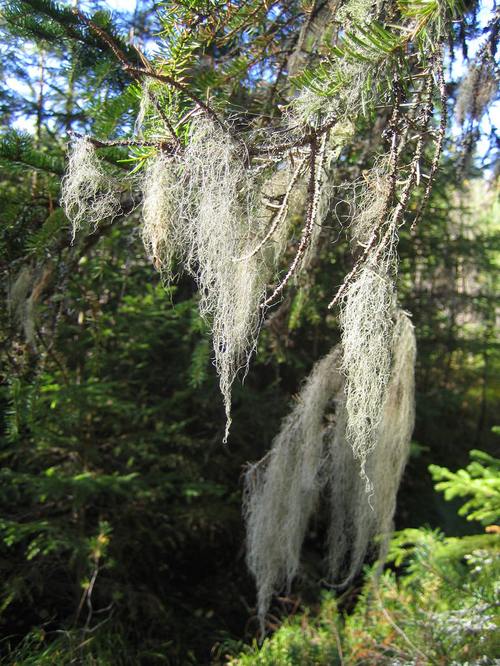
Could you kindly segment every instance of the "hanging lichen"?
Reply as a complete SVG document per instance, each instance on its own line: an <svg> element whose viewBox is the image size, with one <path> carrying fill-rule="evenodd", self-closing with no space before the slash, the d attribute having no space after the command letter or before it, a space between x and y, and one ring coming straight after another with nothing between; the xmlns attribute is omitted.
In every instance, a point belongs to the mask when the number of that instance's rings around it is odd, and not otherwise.
<svg viewBox="0 0 500 666"><path fill-rule="evenodd" d="M342 368L346 376L346 433L355 457L359 462L368 493L374 488L365 470L367 457L377 444L379 427L386 386L389 379L391 363L391 344L395 303L394 271L396 258L393 239L389 236L384 247L379 247L361 268L357 276L346 288L341 305L340 314L343 353Z"/></svg>
<svg viewBox="0 0 500 666"><path fill-rule="evenodd" d="M391 529L397 491L408 454L414 419L414 383L415 339L411 322L405 313L398 311L390 343L390 377L383 395L375 447L366 455L365 468L376 489L368 497L348 435L346 401L341 370L342 352L338 347L315 366L300 395L298 404L284 421L269 453L262 461L249 467L245 476L245 516L247 524L247 562L256 580L258 594L258 613L262 624L273 594L291 585L299 570L301 549L311 517L318 510L322 496L329 495L330 517L328 528L328 573L332 582L344 586L357 574L376 536L387 537ZM380 553L384 542L383 538L378 547Z"/></svg>
<svg viewBox="0 0 500 666"><path fill-rule="evenodd" d="M73 240L78 231L84 224L93 227L104 219L117 217L121 211L120 193L116 183L111 175L104 170L97 156L94 145L86 137L75 139L71 147L66 174L62 182L61 202L68 218L72 222L73 234Z"/></svg>
<svg viewBox="0 0 500 666"><path fill-rule="evenodd" d="M282 299L286 289L313 266L324 240L336 240L343 231L341 224L328 234L334 201L349 210L348 241L352 251L352 266L334 293L329 307L339 306L340 346L317 364L265 459L247 471L245 512L248 530L248 563L257 580L259 614L262 622L274 592L291 584L299 569L300 552L309 520L325 493L329 505L328 558L330 576L335 584L347 585L359 570L375 536L389 532L413 423L413 376L415 341L409 317L397 309L398 239L408 217L415 226L429 197L444 145L447 122L447 96L444 68L447 34L454 16L452 7L443 2L425 8L425 15L403 3L385 6L365 0L316 4L290 31L295 40L277 75L273 96L281 76L287 80L281 91L285 103L258 117L236 113L229 100L189 84L189 59L205 38L191 22L196 49L182 30L164 33L172 54L180 47L182 67L169 66L169 59L152 63L141 53L139 68L100 27L76 11L143 90L133 139L115 143L137 147L138 171L144 164L142 237L149 257L168 283L180 268L192 275L198 287L200 313L211 325L214 357L226 414L225 442L231 422L231 388L239 371L246 372L265 313ZM120 212L120 188L96 157L95 148L114 144L85 138L74 142L63 187L63 203L75 233L84 223L91 226ZM498 77L492 62L495 33L491 22L489 34L459 92L456 113L472 127L493 98L493 86ZM375 116L371 140L362 150L354 139L358 128L364 132ZM227 47L227 34L222 28L212 44ZM414 195L420 186L423 193L419 203ZM339 182L349 172L349 185ZM175 19L182 26L183 9ZM188 51L179 42L181 32Z"/></svg>
<svg viewBox="0 0 500 666"><path fill-rule="evenodd" d="M179 165L173 158L167 157L160 151L155 159L151 161L145 172L142 184L143 199L142 223L142 238L147 252L157 269L167 284L171 281L174 258L181 250L180 243L180 235L178 211Z"/></svg>
<svg viewBox="0 0 500 666"><path fill-rule="evenodd" d="M328 566L332 581L344 588L359 571L370 548L382 555L391 531L397 492L409 452L410 440L414 424L414 370L416 347L413 326L407 314L398 309L395 318L391 346L392 356L390 378L384 393L376 440L376 447L367 455L365 469L374 490L368 497L364 481L359 474L359 463L355 458L348 438L346 424L347 418L346 401L341 402L336 430L330 432L330 499L331 505L328 541L329 545Z"/></svg>
<svg viewBox="0 0 500 666"><path fill-rule="evenodd" d="M274 593L290 585L298 571L302 544L310 518L318 503L320 491L327 479L325 448L323 439L325 430L325 415L330 403L341 387L342 377L339 371L339 349L335 349L315 366L299 396L297 405L284 421L267 457L258 463L249 467L245 475L245 514L247 526L247 559L248 565L256 580L258 593L258 611L262 622Z"/></svg>

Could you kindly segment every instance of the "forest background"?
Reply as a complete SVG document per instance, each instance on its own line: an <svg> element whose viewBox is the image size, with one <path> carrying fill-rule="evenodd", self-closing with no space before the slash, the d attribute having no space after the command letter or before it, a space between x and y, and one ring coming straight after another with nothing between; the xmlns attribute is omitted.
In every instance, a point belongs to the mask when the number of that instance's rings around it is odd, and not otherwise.
<svg viewBox="0 0 500 666"><path fill-rule="evenodd" d="M300 581L290 595L275 600L269 629L277 629L286 615L310 608L297 624L286 624L277 656L268 640L260 654L257 647L245 648L257 635L254 586L245 566L244 528L241 516L241 474L247 462L259 459L267 450L307 372L340 336L335 313L325 314L332 285L339 284L351 266L348 244L342 232L342 201L331 207L330 226L338 225L338 242L321 244L321 259L299 278L267 320L245 385L235 385L230 445L223 446L224 414L213 365L207 326L199 317L193 281L182 275L167 289L149 261L140 237L139 213L132 197L127 212L72 241L69 224L58 201L71 132L86 132L103 139L129 136L139 107L140 91L121 69L109 49L65 6L47 0L17 0L4 5L1 26L0 264L6 306L0 312L2 384L0 399L4 416L0 443L0 655L5 663L207 663L233 659L248 663L342 663L342 651L352 657L344 663L452 663L439 660L453 649L464 660L467 652L490 663L494 648L488 623L469 634L463 624L451 618L432 648L403 637L381 616L380 625L368 629L348 621L367 612L362 577L337 603L327 594L321 605L321 516L307 538L305 564ZM433 552L451 546L439 564L445 572L439 581L457 577L468 590L464 554L498 552L494 530L483 531L498 521L498 462L479 453L463 492L476 497L479 510L472 521L456 513L461 501L448 501L435 491L429 464L457 469L468 464L470 450L498 451L500 396L494 378L500 368L496 333L496 270L498 269L498 104L483 115L451 126L460 149L450 141L427 209L416 234L403 230L399 247L401 262L399 290L402 307L412 313L417 337L417 415L412 452L398 498L396 529L423 528L394 540L393 570L418 573L418 551L405 549L409 541ZM78 6L131 53L131 42L148 52L168 28L165 10L146 2L127 8L83 1ZM267 61L253 63L251 51L224 72L225 82L245 78L245 89L235 84L230 103L251 115L253 109L271 114L280 107ZM464 11L472 36L449 64L451 108L492 8L488 6ZM345 159L344 174L360 178L378 130L368 124ZM192 87L220 85L210 80L212 62L220 53L199 53L185 76ZM412 616L415 599L384 578L383 593L407 606L402 614ZM128 148L108 148L106 158L118 171L130 168ZM295 31L307 15L307 3L294 3ZM191 8L194 16L201 3L173 3ZM492 590L491 564L482 564ZM441 595L455 612L451 593ZM482 599L484 614L495 602ZM434 468L436 480L447 474ZM450 542L443 535L466 538Z"/></svg>

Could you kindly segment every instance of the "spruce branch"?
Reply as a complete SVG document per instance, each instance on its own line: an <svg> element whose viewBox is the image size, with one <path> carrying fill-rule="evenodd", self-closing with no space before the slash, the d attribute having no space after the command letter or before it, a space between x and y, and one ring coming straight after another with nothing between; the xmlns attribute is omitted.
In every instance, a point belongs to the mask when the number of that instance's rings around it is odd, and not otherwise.
<svg viewBox="0 0 500 666"><path fill-rule="evenodd" d="M125 54L111 37L111 36L107 34L105 30L99 26L85 15L82 11L75 7L72 11L87 27L91 29L112 52L121 63L124 66L129 63Z"/></svg>
<svg viewBox="0 0 500 666"><path fill-rule="evenodd" d="M129 61L123 51L110 36L103 29L90 19L81 11L77 8L73 8L73 13L81 19L101 40L112 52L120 63L125 71L130 74L130 69L134 67ZM152 95L151 100L156 109L178 147L180 147L180 141L170 121L164 112L156 96ZM153 71L144 55L135 47L136 50L141 60L146 66L144 71ZM143 143L142 145L158 145L161 149L161 141L155 143L147 144ZM134 79L141 80L139 76L133 76Z"/></svg>
<svg viewBox="0 0 500 666"><path fill-rule="evenodd" d="M188 97L200 108L220 127L231 134L227 125L210 106L206 103L197 95L190 90L189 87L181 83L171 76L166 74L160 73L152 69L138 67L126 62L123 66L124 70L135 78L139 78L144 76L153 78L171 86Z"/></svg>
<svg viewBox="0 0 500 666"><path fill-rule="evenodd" d="M426 99L421 116L421 129L418 137L414 155L410 167L410 172L393 215L393 223L398 226L407 208L413 188L414 184L418 181L420 172L420 164L423 152L425 135L426 135L432 115L433 107L433 89L434 85L433 70L431 69L427 72L427 76L424 93ZM435 65L435 58L433 62Z"/></svg>
<svg viewBox="0 0 500 666"><path fill-rule="evenodd" d="M128 147L135 146L144 147L148 146L155 147L159 146L164 150L168 151L168 149L173 150L172 144L165 142L129 139L107 140L99 139L95 137L74 131L69 131L68 134L73 137L86 139L97 148L116 147Z"/></svg>
<svg viewBox="0 0 500 666"><path fill-rule="evenodd" d="M150 91L149 94L151 102L159 115L161 119L167 128L175 142L177 149L181 149L182 145L180 140L176 133L174 128L170 120L162 107L160 102L158 98L155 94Z"/></svg>

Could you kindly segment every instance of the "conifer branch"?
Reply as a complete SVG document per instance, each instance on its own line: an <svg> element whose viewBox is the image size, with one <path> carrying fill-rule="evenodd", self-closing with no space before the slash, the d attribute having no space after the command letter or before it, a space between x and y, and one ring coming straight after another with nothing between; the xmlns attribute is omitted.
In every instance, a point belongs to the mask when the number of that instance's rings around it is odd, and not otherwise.
<svg viewBox="0 0 500 666"><path fill-rule="evenodd" d="M150 91L149 94L151 102L155 108L161 119L166 126L170 133L178 149L182 149L182 145L180 140L176 133L174 128L170 120L162 107L160 102L156 95Z"/></svg>
<svg viewBox="0 0 500 666"><path fill-rule="evenodd" d="M81 11L77 8L73 8L73 13L79 17L101 40L110 49L117 59L122 65L123 69L130 74L130 68L133 67L122 50L118 46L114 40L99 26L91 20ZM158 99L154 96L151 97L152 102L164 123L172 136L178 147L180 147L180 141L170 121L162 109ZM143 62L147 64L147 59L136 49ZM161 141L149 144L144 143L141 145L156 145L161 147ZM149 67L144 71L153 71ZM139 80L139 76L132 76L137 80Z"/></svg>
<svg viewBox="0 0 500 666"><path fill-rule="evenodd" d="M154 78L171 86L188 97L210 117L221 128L230 133L226 124L211 107L202 100L199 96L194 93L185 85L181 83L171 76L157 72L153 69L141 68L126 62L123 67L123 70L137 78L144 76Z"/></svg>
<svg viewBox="0 0 500 666"><path fill-rule="evenodd" d="M125 54L116 43L106 32L106 31L99 26L85 15L82 11L76 7L71 11L84 23L91 29L112 52L124 67L129 63Z"/></svg>
<svg viewBox="0 0 500 666"><path fill-rule="evenodd" d="M97 148L114 147L122 147L141 146L139 147L147 146L156 147L160 146L164 150L173 149L172 144L164 141L163 142L142 140L127 139L109 140L98 139L92 136L73 131L69 131L68 134L77 138L84 138Z"/></svg>
<svg viewBox="0 0 500 666"><path fill-rule="evenodd" d="M427 74L425 89L426 100L422 112L422 124L414 154L410 167L410 172L393 215L394 225L398 225L407 208L413 187L419 175L420 163L422 157L424 145L424 138L426 133L432 116L433 104L433 87L434 85L432 68Z"/></svg>

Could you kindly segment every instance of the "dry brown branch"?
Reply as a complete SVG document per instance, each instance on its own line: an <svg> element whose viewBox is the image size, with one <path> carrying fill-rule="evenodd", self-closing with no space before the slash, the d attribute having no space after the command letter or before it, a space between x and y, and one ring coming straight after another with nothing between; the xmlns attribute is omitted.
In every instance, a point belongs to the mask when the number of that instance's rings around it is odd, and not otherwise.
<svg viewBox="0 0 500 666"><path fill-rule="evenodd" d="M321 183L321 177L326 145L326 133L323 133L319 148L315 137L311 143L310 160L310 176L308 186L308 208L305 222L297 252L287 273L283 279L268 298L261 304L261 308L264 308L271 304L283 290L295 272L306 251L310 241L315 219L320 195Z"/></svg>
<svg viewBox="0 0 500 666"><path fill-rule="evenodd" d="M411 229L413 230L419 221L427 205L432 189L442 153L447 125L447 102L446 87L444 79L443 62L443 53L441 52L438 58L437 65L437 76L440 98L440 107L441 115L437 138L435 145L435 150L429 174L426 188L421 202L415 218L412 224Z"/></svg>
<svg viewBox="0 0 500 666"><path fill-rule="evenodd" d="M236 261L244 261L249 259L256 255L264 246L271 237L281 223L287 216L289 200L295 186L299 177L307 157L303 157L299 161L298 165L294 173L293 173L282 201L275 214L271 225L268 231L255 248L250 252L242 257L236 259Z"/></svg>

